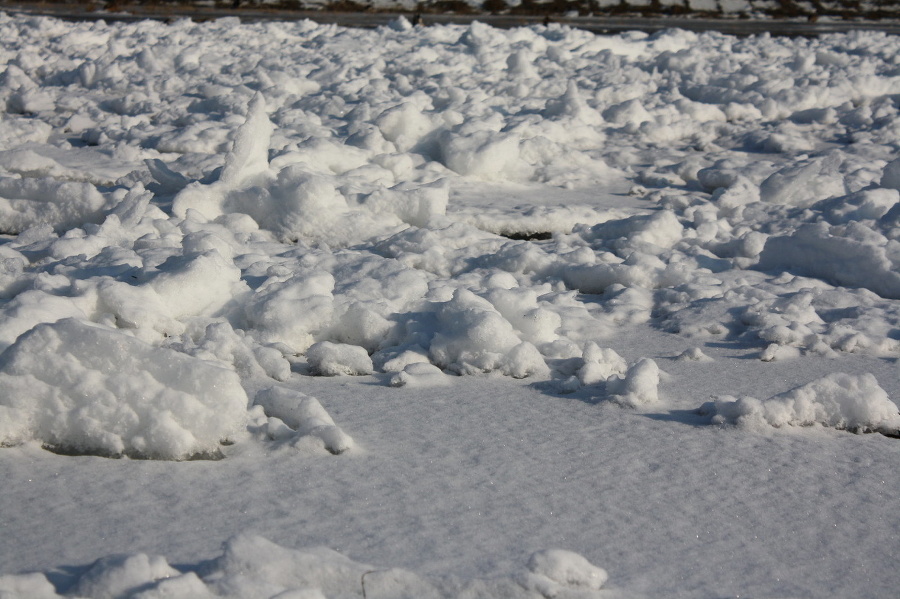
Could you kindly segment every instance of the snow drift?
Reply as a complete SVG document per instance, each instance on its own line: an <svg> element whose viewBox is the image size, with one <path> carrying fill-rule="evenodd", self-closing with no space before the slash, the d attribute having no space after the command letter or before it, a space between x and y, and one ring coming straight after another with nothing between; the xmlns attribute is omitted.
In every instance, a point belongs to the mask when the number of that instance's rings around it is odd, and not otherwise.
<svg viewBox="0 0 900 599"><path fill-rule="evenodd" d="M894 434L900 429L900 412L871 374L853 375L842 373L834 373L823 378L763 401L750 397L736 398L723 398L705 404L698 410L702 414L709 415L713 424L731 424L750 429L763 427L808 426L818 425L860 432L878 431Z"/></svg>
<svg viewBox="0 0 900 599"><path fill-rule="evenodd" d="M314 599L329 597L358 597L392 599L437 599L455 597L577 597L587 599L605 596L601 590L608 577L604 570L592 564L579 554L560 549L544 550L534 553L520 573L508 578L478 579L466 581L430 580L401 568L380 568L354 561L339 553L324 547L293 549L281 546L261 537L247 534L227 540L220 556L195 570L180 571L169 564L163 556L139 553L108 556L97 560L74 583L68 592L60 595L42 573L0 576L0 593L14 597L31 597L35 599L54 599L62 596L158 598L164 597L237 598L300 597Z"/></svg>
<svg viewBox="0 0 900 599"><path fill-rule="evenodd" d="M235 372L169 349L154 347L122 333L72 319L65 319L56 323L40 325L23 335L0 356L0 382L6 390L0 404L3 413L1 442L5 445L35 439L59 451L174 459L217 453L220 442L228 440L245 425L248 399Z"/></svg>

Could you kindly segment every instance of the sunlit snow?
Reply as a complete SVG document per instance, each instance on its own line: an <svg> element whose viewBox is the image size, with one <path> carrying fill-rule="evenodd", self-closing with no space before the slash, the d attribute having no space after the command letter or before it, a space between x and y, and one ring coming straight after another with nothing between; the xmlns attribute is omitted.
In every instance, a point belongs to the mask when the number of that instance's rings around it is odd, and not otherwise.
<svg viewBox="0 0 900 599"><path fill-rule="evenodd" d="M892 596L900 585L899 442L900 273L900 39L864 32L799 39L668 32L601 36L556 26L500 30L483 25L416 27L402 19L374 31L298 23L74 23L0 15L0 310L0 527L0 595L14 597L799 597Z"/></svg>

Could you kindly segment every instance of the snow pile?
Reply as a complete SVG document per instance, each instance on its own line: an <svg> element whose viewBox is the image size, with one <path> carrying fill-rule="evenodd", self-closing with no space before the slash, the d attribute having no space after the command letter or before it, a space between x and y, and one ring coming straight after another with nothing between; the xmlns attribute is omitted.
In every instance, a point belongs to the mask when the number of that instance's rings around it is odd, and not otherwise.
<svg viewBox="0 0 900 599"><path fill-rule="evenodd" d="M42 573L0 576L0 594L14 598L52 599L67 596L89 597L99 599L109 597L130 597L137 599L172 597L213 598L256 598L297 597L313 599L328 597L358 597L392 599L436 599L456 597L577 597L586 599L604 596L600 591L609 576L604 570L591 564L579 554L559 549L539 551L532 555L525 569L511 577L463 581L451 580L428 580L410 571L397 568L385 569L356 562L337 552L324 547L292 549L278 545L262 537L246 534L226 541L221 555L194 570L180 571L168 564L165 557L140 553L115 555L99 559L80 575L66 594L61 596Z"/></svg>
<svg viewBox="0 0 900 599"><path fill-rule="evenodd" d="M149 553L208 551L222 527L329 540L339 547L371 548L425 568L486 568L494 551L521 550L523 523L550 547L569 538L628 571L635 589L666 596L746 594L739 584L773 568L772 556L819 546L805 533L758 538L781 549L750 554L758 528L779 534L803 518L775 507L801 494L753 493L775 480L819 479L822 471L790 471L799 461L776 439L763 452L784 476L742 471L696 505L657 494L673 485L695 500L709 461L739 461L755 436L720 436L676 424L706 396L768 396L811 379L824 378L765 401L725 398L703 407L710 420L758 429L810 425L891 432L897 425L895 360L900 356L900 78L898 37L863 31L798 39L671 31L600 36L556 26L496 30L484 25L345 29L308 22L68 22L0 15L0 308L0 445L0 466L34 481L7 485L13 501L0 503L10 539L46 525L70 531L70 520L47 504L49 482L29 473L67 467L106 482L140 470L168 492L206 476L223 501L183 501L177 519L151 509L143 491L115 489L122 509L82 529L70 554L42 530L32 536L34 552L7 552L21 572L43 551L69 565L107 551L85 530L100 531L130 551L143 538L148 556L111 558L71 591L99 595L360 595L413 596L589 596L597 593L605 574L564 551L541 552L516 576L459 583L430 581L405 571L370 569L327 552L287 550L244 536L208 569L177 570ZM860 588L852 567L816 557L796 568L808 578L770 576L760 593L822 595L821 588ZM886 518L874 497L895 492L886 476L850 489L860 509L824 513ZM64 459L38 450L42 446L60 453L184 460L226 457L215 465ZM889 439L846 437L848 456L887 456ZM682 568L647 557L649 545L674 561L699 554L711 568ZM3 578L3 586L53 594L37 577ZM804 435L805 456L822 454L823 435ZM674 512L634 513L635 497ZM873 589L897 588L860 565ZM598 491L610 509L598 511L582 499ZM710 572L725 571L739 581L725 590ZM266 485L232 484L246 475ZM723 537L707 543L699 527Z"/></svg>
<svg viewBox="0 0 900 599"><path fill-rule="evenodd" d="M732 424L747 428L756 429L768 427L805 426L819 425L858 432L881 431L895 434L900 428L900 412L871 374L855 375L840 373L834 373L764 401L749 397L737 399L728 396L705 404L699 409L701 414L709 415L713 424Z"/></svg>
<svg viewBox="0 0 900 599"><path fill-rule="evenodd" d="M441 371L438 367L426 362L414 362L404 366L402 370L392 376L390 380L391 385L397 387L407 387L414 388L449 385L451 382L450 378Z"/></svg>
<svg viewBox="0 0 900 599"><path fill-rule="evenodd" d="M0 443L7 445L35 440L65 453L93 453L169 459L184 459L196 455L218 454L220 441L231 439L246 422L247 398L235 372L172 350L152 346L120 332L73 319L65 319L56 323L39 325L23 335L0 355L0 383L6 391L0 401L2 433Z"/></svg>
<svg viewBox="0 0 900 599"><path fill-rule="evenodd" d="M292 445L305 444L312 440L317 439L325 449L333 454L339 454L351 449L354 445L352 438L336 425L317 399L292 389L279 386L274 386L262 390L255 396L255 405L260 406L268 418L265 423L265 431L269 438L276 440L288 440Z"/></svg>
<svg viewBox="0 0 900 599"><path fill-rule="evenodd" d="M894 356L900 347L891 332L899 323L897 267L898 169L890 132L899 118L890 38L859 32L849 51L839 37L808 40L808 47L785 39L741 39L676 31L603 37L557 27L498 31L484 25L339 31L307 23L137 23L119 26L6 18L1 51L11 66L0 80L5 129L23 134L0 155L0 219L11 236L0 248L0 344L11 347L23 333L65 317L93 322L159 349L211 361L233 372L250 395L296 376L387 375L385 384L414 389L447 384L449 375L496 373L516 378L552 379L554 390L591 392L634 410L662 406L659 366L649 357L624 361L611 346L622 328L653 323L686 337L739 340L757 345L765 362L852 351ZM91 426L67 415L83 403L54 410L45 398L40 417L19 415L3 442L29 438L111 454L182 456L215 447L212 440L164 443L92 415ZM285 440L312 428L274 421L267 437ZM495 190L517 200L466 202L473 189ZM501 237L500 232L544 232L540 242ZM838 127L857 142L838 147L830 141ZM152 400L145 414L182 414ZM565 200L568 192L581 194L578 207ZM216 51L225 39L235 54ZM338 452L345 442L322 441Z"/></svg>
<svg viewBox="0 0 900 599"><path fill-rule="evenodd" d="M580 555L566 550L554 549L540 551L532 555L528 564L529 569L538 576L543 576L556 583L565 586L571 586L588 590L599 590L606 582L608 578L606 571L592 564Z"/></svg>
<svg viewBox="0 0 900 599"><path fill-rule="evenodd" d="M652 359L642 358L628 368L624 376L607 379L607 390L613 395L613 400L622 405L628 407L652 406L658 402L658 387L660 380L660 369Z"/></svg>
<svg viewBox="0 0 900 599"><path fill-rule="evenodd" d="M270 165L268 151L274 127L266 113L264 96L258 92L250 100L245 121L236 131L234 141L216 181L210 183L194 182L184 187L173 199L173 213L184 218L192 210L210 220L234 213L249 215L262 227L274 232L284 241L295 241L302 238L327 240L331 244L348 245L362 238L380 236L398 230L405 223L426 226L432 219L443 215L447 202L446 190L439 185L409 190L374 187L359 202L350 201L338 188L340 182L334 175L362 166L366 156L346 157L344 148L319 141L301 149L283 154ZM399 124L406 124L401 113L391 120ZM321 152L333 154L333 160L323 159Z"/></svg>
<svg viewBox="0 0 900 599"><path fill-rule="evenodd" d="M900 320L896 275L897 161L889 149L891 124L900 116L890 96L899 90L889 62L890 40L858 33L852 53L836 39L809 40L810 49L779 39L756 40L676 31L603 37L566 29L493 30L486 26L333 30L310 23L137 23L126 26L6 19L3 51L12 63L0 84L8 110L3 126L30 132L0 158L0 218L13 236L2 247L0 341L5 347L36 326L69 317L121 330L150 345L217 362L236 373L250 394L301 373L318 376L390 374L388 385L413 388L447 384L447 375L501 374L517 378L554 379L562 392L593 386L598 395L633 409L660 405L660 369L650 357L626 362L609 346L621 328L653 322L682 336L739 339L759 345L765 362L851 351L893 356L899 345L889 332ZM588 198L595 189L628 184L637 203L620 194L602 206L541 205L465 204L465 195L486 181L508 196L533 198L578 190ZM495 231L533 231L543 223L554 230L543 242L503 238ZM183 455L185 447L146 450L109 441L94 450ZM855 130L859 143L838 148L828 145L830 126ZM273 439L296 435L299 425L272 426ZM229 57L211 48L225 38L238 54ZM126 52L134 35L147 42L140 52ZM852 71L872 73L865 86L846 74ZM45 45L46 31L58 33L57 44ZM240 56L266 56L251 65ZM81 49L88 38L106 41Z"/></svg>
<svg viewBox="0 0 900 599"><path fill-rule="evenodd" d="M51 225L57 230L63 231L87 222L95 222L101 218L102 210L106 205L106 199L92 184L61 181L50 178L22 178L0 177L0 221L2 225L0 232L10 234L20 233L30 227L43 224Z"/></svg>
<svg viewBox="0 0 900 599"><path fill-rule="evenodd" d="M573 373L559 383L559 390L563 393L572 393L586 387L597 394L600 399L606 399L624 407L636 409L657 407L659 403L659 385L662 372L653 359L643 357L630 364L613 349L599 347L595 342L589 342L584 346L581 358L571 358L559 369L564 372L574 369Z"/></svg>
<svg viewBox="0 0 900 599"><path fill-rule="evenodd" d="M462 373L470 373L497 370L517 378L546 374L548 369L540 353L534 345L519 338L511 323L502 316L489 301L463 289L456 289L452 299L442 304L437 311L439 329L431 343L430 351L431 357L438 366Z"/></svg>
<svg viewBox="0 0 900 599"><path fill-rule="evenodd" d="M372 360L364 348L358 345L340 344L325 341L314 344L307 351L307 359L313 374L328 376L344 375L367 375L373 372Z"/></svg>

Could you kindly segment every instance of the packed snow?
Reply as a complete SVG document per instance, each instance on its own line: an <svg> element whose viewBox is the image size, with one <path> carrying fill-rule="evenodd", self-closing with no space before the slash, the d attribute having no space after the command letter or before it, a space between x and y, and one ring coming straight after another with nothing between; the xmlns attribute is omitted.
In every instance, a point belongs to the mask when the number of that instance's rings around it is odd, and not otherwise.
<svg viewBox="0 0 900 599"><path fill-rule="evenodd" d="M555 597L890 596L900 583L900 479L890 475L900 452L900 277L900 39L868 31L801 39L667 32L601 36L557 26L499 30L482 25L415 27L403 19L373 31L298 23L75 23L0 15L0 232L0 468L6 483L0 508L0 595L15 597Z"/></svg>

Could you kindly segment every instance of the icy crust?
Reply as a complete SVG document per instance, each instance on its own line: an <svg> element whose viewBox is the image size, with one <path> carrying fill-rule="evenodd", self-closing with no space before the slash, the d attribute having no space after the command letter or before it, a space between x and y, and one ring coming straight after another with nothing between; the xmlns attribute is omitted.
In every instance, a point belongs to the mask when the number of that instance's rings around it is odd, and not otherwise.
<svg viewBox="0 0 900 599"><path fill-rule="evenodd" d="M739 398L725 397L704 404L699 410L700 414L709 415L711 423L736 425L743 428L756 429L769 427L804 426L818 425L857 432L881 432L896 436L900 430L900 412L871 374L855 375L843 373L834 373L810 383L763 401L750 397Z"/></svg>
<svg viewBox="0 0 900 599"><path fill-rule="evenodd" d="M401 568L381 568L356 562L337 552L324 547L286 548L258 536L246 534L229 539L220 556L194 569L181 571L169 565L164 557L140 553L114 555L97 560L61 595L42 573L0 576L0 594L11 599L54 599L64 597L159 599L166 597L261 599L283 597L318 599L327 597L400 599L485 598L601 598L609 595L601 589L609 577L604 570L592 564L579 554L560 549L541 550L533 554L521 571L507 577L469 580L443 579L431 580Z"/></svg>
<svg viewBox="0 0 900 599"><path fill-rule="evenodd" d="M764 361L855 352L897 357L900 172L895 137L900 120L896 38L865 32L808 39L741 38L676 31L600 36L553 26L498 31L484 25L415 28L404 22L375 30L347 30L310 23L76 23L2 17L0 21L1 100L0 229L8 234L0 248L0 348L21 354L39 331L68 331L67 318L99 326L109 344L125 344L154 363L172 352L228 370L252 398L275 382L297 390L302 376L366 376L407 390L445 384L448 376L494 374L547 381L552 392L577 392L639 411L665 407L664 373L650 356L620 357L613 348L623 327L650 324L694 340L750 344ZM124 392L114 405L141 414L141 426L168 431L156 437L91 414L90 424L72 411L91 407L51 376L31 409L24 395L3 400L19 411L4 424L4 444L32 438L101 453L180 457L212 447L224 428L165 403L171 379L159 379L158 393L139 400ZM535 213L518 205L451 206L452 192L485 185L549 196L631 187L630 198L557 209L546 202L542 241L511 240L495 231L535 232ZM253 432L279 442L314 441L337 453L350 446L340 434L284 419L269 406L242 408ZM113 383L84 365L84 393L104 395ZM33 371L8 371L11 388L26 389ZM239 422L236 409L217 414L232 424Z"/></svg>

